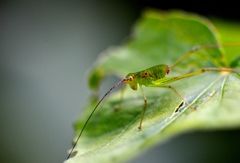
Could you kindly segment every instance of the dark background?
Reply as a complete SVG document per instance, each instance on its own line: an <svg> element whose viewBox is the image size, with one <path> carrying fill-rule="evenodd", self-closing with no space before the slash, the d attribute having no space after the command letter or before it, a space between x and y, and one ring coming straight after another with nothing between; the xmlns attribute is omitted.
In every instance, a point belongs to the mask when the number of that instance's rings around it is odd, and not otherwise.
<svg viewBox="0 0 240 163"><path fill-rule="evenodd" d="M78 116L90 93L87 86L86 72L101 51L112 45L119 45L130 32L133 23L140 15L142 10L147 7L163 9L180 9L198 13L202 15L240 21L238 5L230 1L210 3L209 1L195 1L178 4L172 1L162 1L157 3L150 0L143 2L134 0L112 1L108 0L98 1L89 0L71 1L61 1L0 1L0 123L1 127L0 142L0 162L7 163L11 162L38 163L48 162L55 163L63 162L67 156L66 151L70 148L73 137L73 130L72 125ZM240 133L238 129L229 131L201 132L190 133L179 136L159 147L157 146L148 152L141 155L131 162L137 163L170 162L227 162L239 161ZM109 89L108 85L105 84L104 90Z"/></svg>

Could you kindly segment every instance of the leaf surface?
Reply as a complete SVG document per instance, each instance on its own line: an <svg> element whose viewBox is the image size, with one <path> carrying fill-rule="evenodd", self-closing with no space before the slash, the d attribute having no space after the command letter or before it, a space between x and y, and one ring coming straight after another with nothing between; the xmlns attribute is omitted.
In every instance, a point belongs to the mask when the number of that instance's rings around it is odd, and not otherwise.
<svg viewBox="0 0 240 163"><path fill-rule="evenodd" d="M118 105L120 97L120 92L112 93L107 100L100 105L98 109L89 122L84 132L75 149L79 153L65 162L69 163L82 162L87 163L96 162L101 163L122 162L126 161L155 144L188 130L207 129L222 129L240 127L240 111L239 107L240 91L240 79L239 75L233 73L213 72L210 72L180 80L169 85L173 86L191 105L195 110L190 109L187 104L180 107L182 101L173 91L166 89L154 87L150 88L144 86L144 92L148 100L146 113L143 122L142 130L138 132L138 127L143 106L143 99L140 90L136 91L127 88L121 108L118 112L112 109ZM213 25L206 19L197 15L178 11L164 12L147 10L135 25L132 33L128 40L122 45L115 47L111 47L102 53L99 58L92 67L89 77L89 84L91 89L98 90L100 83L107 75L112 74L116 75L122 78L128 73L142 70L160 64L164 64L171 65L179 58L188 52L192 47L202 45L208 45L220 43L219 35ZM212 49L206 49L197 51L174 68L169 76L174 76L198 70L204 67L226 67L230 65L226 58L222 48L216 48ZM89 102L86 106L86 111L75 125L76 133L75 140L91 112L96 105L97 101L91 98ZM179 111L174 113L177 107ZM236 63L236 68L240 68Z"/></svg>

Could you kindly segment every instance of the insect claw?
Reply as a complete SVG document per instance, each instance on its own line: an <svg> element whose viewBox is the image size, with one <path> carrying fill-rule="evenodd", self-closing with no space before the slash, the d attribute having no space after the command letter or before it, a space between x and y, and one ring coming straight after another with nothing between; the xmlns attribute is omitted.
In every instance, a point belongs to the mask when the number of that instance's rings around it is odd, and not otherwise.
<svg viewBox="0 0 240 163"><path fill-rule="evenodd" d="M197 110L197 106L193 107L190 108L194 111Z"/></svg>
<svg viewBox="0 0 240 163"><path fill-rule="evenodd" d="M139 132L141 130L141 126L139 126L138 128Z"/></svg>

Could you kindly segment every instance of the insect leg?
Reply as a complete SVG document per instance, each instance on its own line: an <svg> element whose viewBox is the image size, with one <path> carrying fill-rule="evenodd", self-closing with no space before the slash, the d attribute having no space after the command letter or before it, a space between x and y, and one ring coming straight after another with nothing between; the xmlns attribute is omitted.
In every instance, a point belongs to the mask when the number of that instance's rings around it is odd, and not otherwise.
<svg viewBox="0 0 240 163"><path fill-rule="evenodd" d="M212 72L210 71L215 72L213 71L218 72L229 72L240 73L240 69L226 68L205 68L201 69L201 70L186 74L178 76L172 77L164 78L154 81L154 84L150 85L147 86L150 87L162 87L162 85L168 84L184 78L186 78L197 75L207 72Z"/></svg>
<svg viewBox="0 0 240 163"><path fill-rule="evenodd" d="M196 109L192 107L191 107L187 101L171 86L167 85L164 84L166 84L177 81L178 80L189 77L197 75L205 72L209 72L213 71L218 72L231 72L240 73L240 69L224 68L205 68L201 69L201 70L190 73L187 74L174 77L166 78L161 79L157 81L156 80L154 85L147 85L150 87L157 87L168 88L172 90L190 107L194 110Z"/></svg>
<svg viewBox="0 0 240 163"><path fill-rule="evenodd" d="M185 98L180 95L176 90L176 89L169 85L163 85L165 86L160 86L158 87L166 88L170 89L178 95L178 97L180 97L184 102L185 103L189 106L187 107L189 107L193 110L196 110L196 108L193 108L185 99ZM179 107L173 112L178 112L176 110L180 109L179 108Z"/></svg>
<svg viewBox="0 0 240 163"><path fill-rule="evenodd" d="M203 49L209 49L221 47L227 47L240 46L240 43L227 43L223 44L216 44L212 45L196 46L194 47L188 52L180 58L172 65L170 67L171 70L178 64L186 58L192 54L196 51Z"/></svg>
<svg viewBox="0 0 240 163"><path fill-rule="evenodd" d="M121 109L121 105L123 100L124 93L126 89L126 83L123 83L123 86L121 92L120 100L118 106L113 110L116 110L117 111Z"/></svg>
<svg viewBox="0 0 240 163"><path fill-rule="evenodd" d="M147 100L144 94L143 89L141 85L139 85L140 87L140 89L142 93L142 95L144 99L144 106L142 112L142 114L140 122L138 129L141 130L142 124L142 123L144 116L146 110Z"/></svg>

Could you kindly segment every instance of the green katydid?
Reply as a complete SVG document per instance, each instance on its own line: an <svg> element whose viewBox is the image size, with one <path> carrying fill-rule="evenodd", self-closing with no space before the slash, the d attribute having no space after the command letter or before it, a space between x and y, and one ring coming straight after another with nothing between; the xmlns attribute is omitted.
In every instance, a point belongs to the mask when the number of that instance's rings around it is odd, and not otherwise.
<svg viewBox="0 0 240 163"><path fill-rule="evenodd" d="M144 117L145 111L147 107L147 100L144 94L142 86L151 87L158 87L171 89L182 101L181 103L174 112L177 112L179 108L180 107L185 104L189 107L193 109L189 103L176 91L176 89L169 85L168 84L184 78L186 78L206 72L212 71L234 73L240 73L240 69L226 68L217 68L213 67L209 68L204 68L198 71L193 72L178 76L172 77L166 77L173 68L178 64L196 51L201 49L205 49L221 47L238 46L240 46L240 43L230 43L228 44L222 44L199 46L193 47L189 52L184 55L179 59L171 66L170 67L166 65L163 64L157 65L141 71L133 73L129 73L126 77L122 79L116 84L111 88L109 90L99 101L89 116L84 125L81 131L70 152L67 158L68 159L71 155L86 126L91 118L95 111L106 96L110 94L112 90L118 86L119 84L124 83L123 90L121 96L119 107L118 110L121 106L121 102L122 102L125 85L128 84L133 90L137 90L139 85L144 100L144 104L140 121L140 123L137 129L141 130Z"/></svg>

